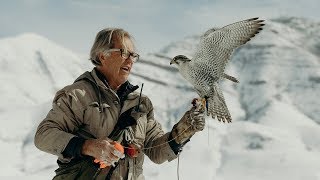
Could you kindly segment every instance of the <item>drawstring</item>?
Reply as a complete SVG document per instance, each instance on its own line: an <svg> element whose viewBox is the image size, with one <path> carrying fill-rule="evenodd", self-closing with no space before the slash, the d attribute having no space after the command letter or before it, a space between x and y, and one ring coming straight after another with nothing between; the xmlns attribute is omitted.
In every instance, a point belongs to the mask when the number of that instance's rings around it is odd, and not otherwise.
<svg viewBox="0 0 320 180"><path fill-rule="evenodd" d="M122 166L120 162L121 161L120 159L119 164L118 169L119 167L118 173L118 177L121 177L121 166Z"/></svg>
<svg viewBox="0 0 320 180"><path fill-rule="evenodd" d="M133 176L135 179L136 175L136 158L134 158L133 161Z"/></svg>
<svg viewBox="0 0 320 180"><path fill-rule="evenodd" d="M170 140L164 142L164 143L149 147L145 147L140 149L141 150L146 150L160 147L165 145L170 142L175 140L176 139L180 136L186 131L193 126L191 125L190 125L174 138L173 138ZM133 147L124 146L125 149L130 149Z"/></svg>
<svg viewBox="0 0 320 180"><path fill-rule="evenodd" d="M102 101L100 92L98 93L99 95L98 99L99 97L99 112L102 113L103 111Z"/></svg>
<svg viewBox="0 0 320 180"><path fill-rule="evenodd" d="M102 99L99 87L98 86L96 81L94 84L93 82L93 87L94 87L98 95L99 105L99 112L102 113L103 112ZM95 81L94 77L90 74L91 78Z"/></svg>
<svg viewBox="0 0 320 180"><path fill-rule="evenodd" d="M208 126L208 146L210 146L210 132L209 121L207 121L208 123L207 128Z"/></svg>
<svg viewBox="0 0 320 180"><path fill-rule="evenodd" d="M177 158L178 159L177 168L177 179L180 180L179 174L180 162L180 153Z"/></svg>

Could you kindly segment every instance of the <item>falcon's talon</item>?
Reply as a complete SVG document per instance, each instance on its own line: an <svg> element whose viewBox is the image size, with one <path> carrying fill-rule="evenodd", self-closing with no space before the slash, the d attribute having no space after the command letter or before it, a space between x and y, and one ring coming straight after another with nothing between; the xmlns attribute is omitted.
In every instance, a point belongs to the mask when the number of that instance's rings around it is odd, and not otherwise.
<svg viewBox="0 0 320 180"><path fill-rule="evenodd" d="M202 103L203 111L208 110L208 104L206 98L202 98ZM205 107L205 108L204 109L204 107Z"/></svg>
<svg viewBox="0 0 320 180"><path fill-rule="evenodd" d="M194 98L191 103L195 109L195 111L201 112L205 112L205 107L204 109L206 102L207 101L203 98Z"/></svg>
<svg viewBox="0 0 320 180"><path fill-rule="evenodd" d="M197 101L199 99L195 98L194 98L191 103L193 106L194 107L196 107Z"/></svg>

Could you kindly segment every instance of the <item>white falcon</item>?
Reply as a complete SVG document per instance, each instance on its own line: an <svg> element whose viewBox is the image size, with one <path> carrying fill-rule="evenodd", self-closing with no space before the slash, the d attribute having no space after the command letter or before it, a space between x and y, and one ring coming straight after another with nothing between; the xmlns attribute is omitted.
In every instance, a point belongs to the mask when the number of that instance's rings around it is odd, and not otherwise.
<svg viewBox="0 0 320 180"><path fill-rule="evenodd" d="M225 78L237 83L237 79L224 73L226 65L235 49L249 41L253 37L262 30L263 22L265 20L260 20L257 18L251 18L228 25L219 29L210 29L201 36L199 44L193 58L190 59L183 55L175 56L169 64L177 64L179 71L185 79L191 83L200 97L206 102L207 115L212 117L224 122L231 122L232 120L230 113L226 105L224 97L219 85L219 79Z"/></svg>

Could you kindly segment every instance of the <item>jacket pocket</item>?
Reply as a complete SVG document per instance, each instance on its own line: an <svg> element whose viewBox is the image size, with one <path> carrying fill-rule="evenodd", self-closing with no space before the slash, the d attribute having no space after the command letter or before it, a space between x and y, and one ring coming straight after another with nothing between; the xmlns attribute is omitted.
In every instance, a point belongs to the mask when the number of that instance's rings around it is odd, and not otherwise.
<svg viewBox="0 0 320 180"><path fill-rule="evenodd" d="M56 170L56 176L52 179L55 180L74 180L78 178L80 168L69 168L61 170L60 168Z"/></svg>
<svg viewBox="0 0 320 180"><path fill-rule="evenodd" d="M77 179L77 178L80 173L81 168L82 164L85 161L80 161L76 163L67 164L63 164L57 163L59 164L59 168L55 170L56 176L52 179L54 180L58 180L62 179L66 180Z"/></svg>
<svg viewBox="0 0 320 180"><path fill-rule="evenodd" d="M88 107L93 108L99 112L100 112L100 113L104 111L105 108L110 108L110 105L106 103L102 103L101 105L97 102L93 102L89 104Z"/></svg>
<svg viewBox="0 0 320 180"><path fill-rule="evenodd" d="M147 118L146 114L142 114L142 115L138 120L137 118L137 123L134 127L135 137L135 139L140 146L143 146L143 143L145 139L146 132Z"/></svg>
<svg viewBox="0 0 320 180"><path fill-rule="evenodd" d="M112 124L113 121L110 120L110 107L111 106L106 103L102 103L101 105L97 102L91 102L87 107L84 116L84 122L87 126L88 130L93 136L97 138L101 138L106 137L109 131L111 132L109 128L113 127Z"/></svg>
<svg viewBox="0 0 320 180"><path fill-rule="evenodd" d="M99 168L98 167L94 165L91 159L92 158L86 158L76 162L71 162L66 164L62 164L58 163L59 165L59 167L56 171L55 169L56 175L53 179L54 180L61 180L59 179L68 180L75 180L92 179L92 178L97 170Z"/></svg>

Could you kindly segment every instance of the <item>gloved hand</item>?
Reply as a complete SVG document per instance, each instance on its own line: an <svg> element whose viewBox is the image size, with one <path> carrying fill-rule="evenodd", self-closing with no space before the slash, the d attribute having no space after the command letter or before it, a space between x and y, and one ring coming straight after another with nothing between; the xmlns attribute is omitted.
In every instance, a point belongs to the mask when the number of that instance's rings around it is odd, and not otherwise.
<svg viewBox="0 0 320 180"><path fill-rule="evenodd" d="M107 166L114 165L114 163L119 161L120 158L124 158L124 154L115 148L111 139L90 139L85 141L82 147L82 154L91 156L107 165Z"/></svg>
<svg viewBox="0 0 320 180"><path fill-rule="evenodd" d="M175 124L171 132L172 136L172 137L178 144L182 144L192 137L196 132L201 131L203 130L205 126L204 109L205 108L201 108L194 106L188 111L187 111L177 124Z"/></svg>

